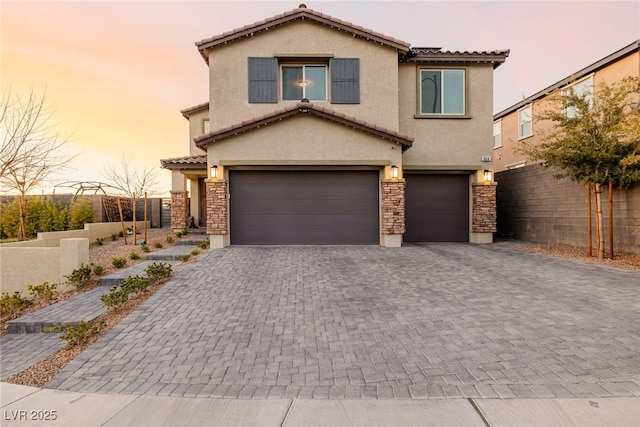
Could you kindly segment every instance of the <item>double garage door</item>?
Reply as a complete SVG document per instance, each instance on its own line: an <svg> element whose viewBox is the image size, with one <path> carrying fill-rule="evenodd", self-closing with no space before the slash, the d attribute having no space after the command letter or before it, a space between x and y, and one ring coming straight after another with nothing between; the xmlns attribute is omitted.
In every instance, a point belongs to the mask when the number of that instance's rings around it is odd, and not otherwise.
<svg viewBox="0 0 640 427"><path fill-rule="evenodd" d="M375 245L379 244L379 171L258 171L229 171L231 244L238 245ZM403 240L409 242L450 241L468 241L468 175L406 175L406 232Z"/></svg>

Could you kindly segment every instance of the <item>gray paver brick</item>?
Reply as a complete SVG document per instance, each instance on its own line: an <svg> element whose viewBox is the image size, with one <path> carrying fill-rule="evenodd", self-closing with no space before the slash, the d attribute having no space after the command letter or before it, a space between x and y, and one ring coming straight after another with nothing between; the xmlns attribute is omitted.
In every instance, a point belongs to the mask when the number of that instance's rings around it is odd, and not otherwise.
<svg viewBox="0 0 640 427"><path fill-rule="evenodd" d="M395 249L374 247L233 247L209 252L180 268L175 277L126 319L67 366L49 385L70 390L102 383L106 391L140 384L139 393L171 395L200 395L262 399L276 396L342 399L524 397L629 396L640 395L640 340L635 326L639 315L640 275L632 272L516 251L505 245L440 244L413 245Z"/></svg>

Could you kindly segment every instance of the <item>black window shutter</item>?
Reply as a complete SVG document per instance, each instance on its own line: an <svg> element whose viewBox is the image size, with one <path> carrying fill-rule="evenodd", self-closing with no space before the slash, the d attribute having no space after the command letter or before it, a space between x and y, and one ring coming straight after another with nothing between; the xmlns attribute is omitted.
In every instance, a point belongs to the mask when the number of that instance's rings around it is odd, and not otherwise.
<svg viewBox="0 0 640 427"><path fill-rule="evenodd" d="M336 104L360 104L360 70L358 58L332 58L330 61L331 85L331 103Z"/></svg>
<svg viewBox="0 0 640 427"><path fill-rule="evenodd" d="M248 60L248 74L249 86L248 91L249 97L248 101L251 103L277 103L277 58L266 58L250 57Z"/></svg>

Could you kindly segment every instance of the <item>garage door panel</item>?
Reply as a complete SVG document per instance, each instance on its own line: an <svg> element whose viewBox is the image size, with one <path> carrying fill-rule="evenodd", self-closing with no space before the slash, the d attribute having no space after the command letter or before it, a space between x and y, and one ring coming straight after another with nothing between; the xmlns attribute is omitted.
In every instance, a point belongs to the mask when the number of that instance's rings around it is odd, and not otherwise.
<svg viewBox="0 0 640 427"><path fill-rule="evenodd" d="M230 220L232 244L377 244L379 240L379 188L377 171L230 171Z"/></svg>
<svg viewBox="0 0 640 427"><path fill-rule="evenodd" d="M410 242L467 242L469 238L469 180L468 175L457 175L406 174L406 232L403 241Z"/></svg>

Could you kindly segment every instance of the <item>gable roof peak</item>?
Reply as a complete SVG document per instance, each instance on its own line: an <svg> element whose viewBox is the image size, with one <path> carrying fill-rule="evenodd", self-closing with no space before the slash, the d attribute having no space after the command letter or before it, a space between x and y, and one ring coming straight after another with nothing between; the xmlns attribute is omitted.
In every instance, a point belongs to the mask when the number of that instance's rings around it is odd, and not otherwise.
<svg viewBox="0 0 640 427"><path fill-rule="evenodd" d="M208 63L209 49L239 40L245 37L252 37L258 33L298 20L307 20L339 30L351 33L353 36L389 47L403 53L408 52L410 47L409 43L374 31L327 15L309 8L304 4L300 4L297 8L251 24L196 42L195 44L206 62Z"/></svg>

